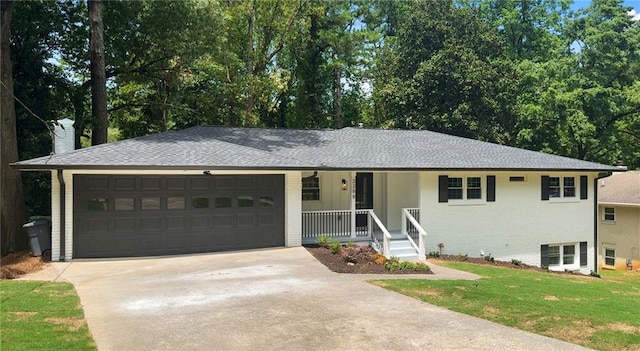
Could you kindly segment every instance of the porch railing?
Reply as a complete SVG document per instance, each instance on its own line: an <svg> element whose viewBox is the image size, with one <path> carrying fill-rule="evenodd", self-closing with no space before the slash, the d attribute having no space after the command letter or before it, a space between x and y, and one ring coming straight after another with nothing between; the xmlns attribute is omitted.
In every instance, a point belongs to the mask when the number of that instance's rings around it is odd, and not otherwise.
<svg viewBox="0 0 640 351"><path fill-rule="evenodd" d="M375 214L373 210L368 210L368 217L371 224L369 227L371 228L371 237L378 250L386 257L390 257L391 250L390 249L391 234L389 232L379 219Z"/></svg>
<svg viewBox="0 0 640 351"><path fill-rule="evenodd" d="M407 232L416 243L418 240L419 232L416 227L412 225L408 218L406 216L402 215L404 221L407 229ZM407 210L412 217L417 220L419 220L420 214L420 209L418 208L404 208L401 210Z"/></svg>
<svg viewBox="0 0 640 351"><path fill-rule="evenodd" d="M402 221L402 234L406 236L406 237L414 248L418 251L419 259L421 261L426 261L426 251L425 246L426 236L426 232L415 218L411 212L419 214L418 209L413 209L403 208L402 211L403 220ZM412 232L417 232L417 236L416 240L409 234Z"/></svg>
<svg viewBox="0 0 640 351"><path fill-rule="evenodd" d="M306 211L302 212L302 238L315 238L323 234L333 237L351 237L351 218L352 212L349 210L332 210L330 211Z"/></svg>

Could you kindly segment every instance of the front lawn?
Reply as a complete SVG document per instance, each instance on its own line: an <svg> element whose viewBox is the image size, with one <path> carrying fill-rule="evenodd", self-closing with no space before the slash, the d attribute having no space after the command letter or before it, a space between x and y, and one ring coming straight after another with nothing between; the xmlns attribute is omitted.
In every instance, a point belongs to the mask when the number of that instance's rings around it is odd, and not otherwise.
<svg viewBox="0 0 640 351"><path fill-rule="evenodd" d="M377 285L455 311L482 318L509 326L601 350L640 350L640 273L604 272L602 279L573 275L568 275L457 262L439 262L441 265L478 274L483 277L476 281L398 280L371 281Z"/></svg>
<svg viewBox="0 0 640 351"><path fill-rule="evenodd" d="M1 351L23 350L96 350L95 344L89 332L78 297L72 285L68 283L13 281L0 281L0 347Z"/></svg>

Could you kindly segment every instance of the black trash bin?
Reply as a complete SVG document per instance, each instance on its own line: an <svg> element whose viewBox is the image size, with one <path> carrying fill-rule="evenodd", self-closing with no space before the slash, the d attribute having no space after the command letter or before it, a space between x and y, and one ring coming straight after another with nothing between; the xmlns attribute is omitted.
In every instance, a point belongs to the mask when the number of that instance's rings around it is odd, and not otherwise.
<svg viewBox="0 0 640 351"><path fill-rule="evenodd" d="M23 225L26 231L29 241L30 248L33 256L42 256L43 253L51 249L51 220L40 217L37 219L31 218L30 222Z"/></svg>

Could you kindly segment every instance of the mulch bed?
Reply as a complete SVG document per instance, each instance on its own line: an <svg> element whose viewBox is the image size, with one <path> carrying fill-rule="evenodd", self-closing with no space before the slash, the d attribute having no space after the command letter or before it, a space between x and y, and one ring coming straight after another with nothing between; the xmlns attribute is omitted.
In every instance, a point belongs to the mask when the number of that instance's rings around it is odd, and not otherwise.
<svg viewBox="0 0 640 351"><path fill-rule="evenodd" d="M30 251L20 251L22 252L13 253L1 258L0 261L0 279L14 279L19 277L19 276L35 272L40 270L44 267L46 263L51 261L50 255L50 251L46 252L43 256L35 257L32 256Z"/></svg>
<svg viewBox="0 0 640 351"><path fill-rule="evenodd" d="M340 273L363 274L434 274L429 270L396 270L392 271L388 270L383 265L375 263L375 256L376 252L372 248L367 246L362 248L362 253L355 257L356 263L349 263L342 258L340 254L335 254L331 253L330 249L316 245L304 246L318 261L334 272Z"/></svg>
<svg viewBox="0 0 640 351"><path fill-rule="evenodd" d="M433 259L437 260L446 261L463 262L467 262L477 264L497 266L505 267L517 269L523 269L541 271L547 271L539 267L528 265L523 263L515 264L513 262L501 261L496 260L492 261L488 260L483 257L470 257L463 255L442 255L438 257Z"/></svg>

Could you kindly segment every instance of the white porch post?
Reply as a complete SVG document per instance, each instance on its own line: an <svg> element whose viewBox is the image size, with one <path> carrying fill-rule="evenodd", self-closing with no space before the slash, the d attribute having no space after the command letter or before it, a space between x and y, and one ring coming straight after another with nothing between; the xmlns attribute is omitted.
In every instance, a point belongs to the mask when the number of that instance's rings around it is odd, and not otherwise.
<svg viewBox="0 0 640 351"><path fill-rule="evenodd" d="M351 238L356 238L356 172L351 171L353 172L350 172L351 184L351 207Z"/></svg>

